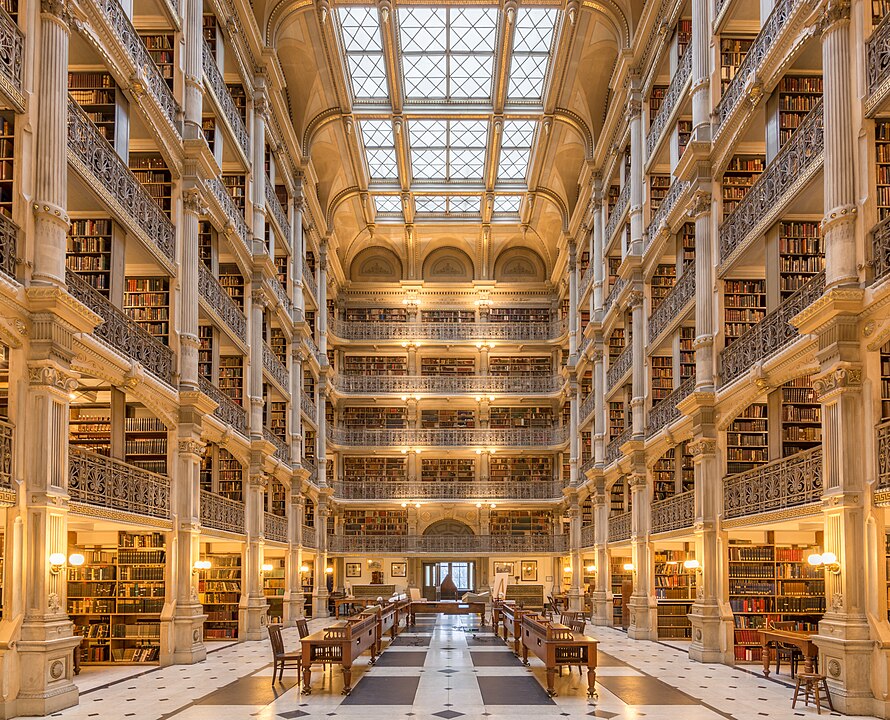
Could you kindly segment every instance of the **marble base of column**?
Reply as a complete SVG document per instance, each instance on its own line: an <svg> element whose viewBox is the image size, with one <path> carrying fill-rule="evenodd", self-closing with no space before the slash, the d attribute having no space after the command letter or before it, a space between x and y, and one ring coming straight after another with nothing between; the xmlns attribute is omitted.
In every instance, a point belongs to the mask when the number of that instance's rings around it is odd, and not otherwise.
<svg viewBox="0 0 890 720"><path fill-rule="evenodd" d="M693 660L705 663L715 663L734 664L734 630L732 617L725 617L719 604L696 601L691 608L690 619L692 626L692 642L689 649L689 657Z"/></svg>
<svg viewBox="0 0 890 720"><path fill-rule="evenodd" d="M204 612L202 603L195 601L184 605L178 602L172 622L173 640L173 647L171 653L167 654L171 664L193 664L206 659L207 650L203 640L203 627L207 616ZM166 654L162 653L162 657Z"/></svg>
<svg viewBox="0 0 890 720"><path fill-rule="evenodd" d="M605 592L599 591L595 591L592 595L592 609L591 620L592 624L599 626L611 626L613 621L613 600Z"/></svg>
<svg viewBox="0 0 890 720"><path fill-rule="evenodd" d="M630 621L628 629L628 637L635 640L657 640L657 607L654 599L647 595L639 595L635 594L629 599Z"/></svg>
<svg viewBox="0 0 890 720"><path fill-rule="evenodd" d="M17 644L20 667L20 687L14 714L23 716L47 715L78 704L80 692L74 683L73 664L73 652L80 644L81 638L72 634L72 624L66 615L55 619L27 620L22 624L21 637Z"/></svg>
<svg viewBox="0 0 890 720"><path fill-rule="evenodd" d="M304 617L304 598L302 592L291 596L285 595L283 602L283 623L284 627L292 627L296 625L296 621Z"/></svg>
<svg viewBox="0 0 890 720"><path fill-rule="evenodd" d="M819 633L812 638L819 648L819 673L826 675L835 710L848 715L871 715L874 711L874 697L871 687L871 679L874 645L866 618L827 612L819 623Z"/></svg>
<svg viewBox="0 0 890 720"><path fill-rule="evenodd" d="M579 588L574 588L574 587L569 590L568 597L568 610L574 612L583 611L584 607L583 594Z"/></svg>
<svg viewBox="0 0 890 720"><path fill-rule="evenodd" d="M242 605L239 609L239 640L264 640L267 636L268 602L264 596L252 596L247 597L246 605Z"/></svg>
<svg viewBox="0 0 890 720"><path fill-rule="evenodd" d="M328 601L329 595L328 589L313 591L313 618L325 618L329 617Z"/></svg>

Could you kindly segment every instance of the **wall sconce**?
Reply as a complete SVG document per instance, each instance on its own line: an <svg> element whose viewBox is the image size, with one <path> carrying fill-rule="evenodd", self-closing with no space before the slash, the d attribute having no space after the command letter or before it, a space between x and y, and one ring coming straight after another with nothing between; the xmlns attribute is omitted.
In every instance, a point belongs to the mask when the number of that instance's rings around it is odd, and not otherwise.
<svg viewBox="0 0 890 720"><path fill-rule="evenodd" d="M272 572L274 568L272 564L268 563L263 563L261 566L261 572L264 573Z"/></svg>
<svg viewBox="0 0 890 720"><path fill-rule="evenodd" d="M570 565L566 565L563 569L564 574L568 574L567 575L572 573L572 568Z"/></svg>
<svg viewBox="0 0 890 720"><path fill-rule="evenodd" d="M483 349L490 350L494 348L495 344L491 342L480 342L475 343L477 349L481 350Z"/></svg>
<svg viewBox="0 0 890 720"><path fill-rule="evenodd" d="M635 567L633 563L624 563L623 566L623 570L627 572L633 572L635 571Z"/></svg>
<svg viewBox="0 0 890 720"><path fill-rule="evenodd" d="M325 569L325 573L331 575L329 574L333 574L334 570L335 569L331 566L327 566Z"/></svg>
<svg viewBox="0 0 890 720"><path fill-rule="evenodd" d="M595 574L597 571L597 566L595 565L588 565L585 567L585 571L589 574Z"/></svg>
<svg viewBox="0 0 890 720"><path fill-rule="evenodd" d="M481 509L486 506L487 506L491 509L497 508L496 507L496 503L488 503L478 502L476 503L476 507L477 509Z"/></svg>
<svg viewBox="0 0 890 720"><path fill-rule="evenodd" d="M402 302L409 308L416 309L420 306L420 299L415 295L411 295L404 298Z"/></svg>
<svg viewBox="0 0 890 720"><path fill-rule="evenodd" d="M304 564L300 566L300 572L304 574L309 572L309 568L308 565Z"/></svg>
<svg viewBox="0 0 890 720"><path fill-rule="evenodd" d="M208 560L196 560L193 564L192 570L192 574L196 575L203 571L210 569L212 563Z"/></svg>
<svg viewBox="0 0 890 720"><path fill-rule="evenodd" d="M64 554L59 552L50 554L49 558L50 572L54 575L58 575L63 569L66 564L66 558ZM85 560L84 556L79 553L73 553L67 557L67 563L73 567L78 567L84 564Z"/></svg>
<svg viewBox="0 0 890 720"><path fill-rule="evenodd" d="M822 553L813 553L808 556L808 563L814 567L822 567L831 573L836 575L840 574L840 565L834 552L824 552Z"/></svg>
<svg viewBox="0 0 890 720"><path fill-rule="evenodd" d="M689 571L693 571L700 574L702 571L701 563L696 559L686 559L683 564L685 570Z"/></svg>
<svg viewBox="0 0 890 720"><path fill-rule="evenodd" d="M419 502L410 503L408 502L402 502L401 505L402 508L407 508L412 505L415 509L419 509L421 507L421 503Z"/></svg>

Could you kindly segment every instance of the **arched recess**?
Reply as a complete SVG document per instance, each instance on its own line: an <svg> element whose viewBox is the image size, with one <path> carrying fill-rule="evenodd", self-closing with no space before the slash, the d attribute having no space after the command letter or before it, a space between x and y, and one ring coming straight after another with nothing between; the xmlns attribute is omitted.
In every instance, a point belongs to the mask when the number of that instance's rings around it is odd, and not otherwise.
<svg viewBox="0 0 890 720"><path fill-rule="evenodd" d="M501 252L496 260L494 268L494 280L501 282L544 282L546 278L546 266L540 255L528 248L510 248Z"/></svg>
<svg viewBox="0 0 890 720"><path fill-rule="evenodd" d="M427 255L423 262L422 278L427 281L451 283L464 282L471 282L474 278L474 268L473 261L467 253L455 247L442 247L434 250Z"/></svg>
<svg viewBox="0 0 890 720"><path fill-rule="evenodd" d="M469 536L475 534L470 526L460 521L452 519L444 519L431 523L423 532L423 536Z"/></svg>
<svg viewBox="0 0 890 720"><path fill-rule="evenodd" d="M397 282L401 280L403 273L401 259L391 250L381 246L367 247L357 254L350 264L350 279L354 282Z"/></svg>

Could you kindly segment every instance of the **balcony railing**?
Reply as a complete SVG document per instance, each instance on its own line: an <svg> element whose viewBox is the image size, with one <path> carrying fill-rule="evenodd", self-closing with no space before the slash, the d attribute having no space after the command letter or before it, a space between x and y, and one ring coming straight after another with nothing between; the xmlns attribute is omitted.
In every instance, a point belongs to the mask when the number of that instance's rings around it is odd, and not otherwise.
<svg viewBox="0 0 890 720"><path fill-rule="evenodd" d="M890 217L886 218L873 228L871 232L872 242L872 264L875 282L884 279L890 272Z"/></svg>
<svg viewBox="0 0 890 720"><path fill-rule="evenodd" d="M607 315L613 304L614 305L628 283L627 278L619 278L613 285L604 302L603 307L603 316Z"/></svg>
<svg viewBox="0 0 890 720"><path fill-rule="evenodd" d="M217 102L226 123L230 128L237 143L244 154L245 159L251 158L249 137L240 113L233 100L208 43L203 42L203 70L210 89Z"/></svg>
<svg viewBox="0 0 890 720"><path fill-rule="evenodd" d="M823 272L810 279L807 283L754 326L721 352L721 385L726 385L745 373L756 364L765 360L793 342L799 335L797 328L790 323L791 319L823 295L825 287L825 277Z"/></svg>
<svg viewBox="0 0 890 720"><path fill-rule="evenodd" d="M317 419L317 405L307 393L301 391L300 403L301 401L301 408L304 413L314 421Z"/></svg>
<svg viewBox="0 0 890 720"><path fill-rule="evenodd" d="M657 147L669 120L673 115L682 96L691 75L692 47L690 43L680 60L679 65L665 93L660 109L652 121L646 142L646 156L650 158Z"/></svg>
<svg viewBox="0 0 890 720"><path fill-rule="evenodd" d="M9 15L5 10L0 13L0 73L10 87L15 91L15 95L20 95L22 91L22 80L24 35Z"/></svg>
<svg viewBox="0 0 890 720"><path fill-rule="evenodd" d="M170 519L170 483L167 477L147 471L139 467L69 445L69 467L68 490L71 500L82 504L162 519Z"/></svg>
<svg viewBox="0 0 890 720"><path fill-rule="evenodd" d="M632 427L627 427L607 444L605 451L605 464L608 465L618 460L622 455L621 446L627 442L632 437Z"/></svg>
<svg viewBox="0 0 890 720"><path fill-rule="evenodd" d="M608 541L611 543L626 540L631 537L632 521L632 515L630 511L611 515L609 521L609 526Z"/></svg>
<svg viewBox="0 0 890 720"><path fill-rule="evenodd" d="M305 457L301 457L301 464L309 473L309 481L317 484L318 476L317 466L315 464L314 460Z"/></svg>
<svg viewBox="0 0 890 720"><path fill-rule="evenodd" d="M716 109L716 132L718 136L728 118L745 98L749 80L755 77L770 49L775 46L778 38L797 5L802 4L802 0L779 0L759 33L753 42L746 56L738 68L732 80L720 100Z"/></svg>
<svg viewBox="0 0 890 720"><path fill-rule="evenodd" d="M648 330L649 343L655 343L661 335L681 314L694 300L696 288L694 267L689 266L683 273L670 291L653 311L649 317Z"/></svg>
<svg viewBox="0 0 890 720"><path fill-rule="evenodd" d="M19 232L18 226L11 220L0 212L0 271L12 279L16 279L16 272L17 244Z"/></svg>
<svg viewBox="0 0 890 720"><path fill-rule="evenodd" d="M121 5L115 0L100 0L98 6L105 16L118 41L125 50L138 76L138 83L157 104L175 132L181 136L180 108L170 88L158 69L143 40L139 35Z"/></svg>
<svg viewBox="0 0 890 720"><path fill-rule="evenodd" d="M567 548L566 536L562 535L513 536L477 535L451 536L416 536L412 535L394 536L345 536L331 535L329 539L329 551L340 554L371 552L407 554L408 553L542 553L565 552Z"/></svg>
<svg viewBox="0 0 890 720"><path fill-rule="evenodd" d="M593 281L594 275L592 262L587 268L580 280L578 298L583 298Z"/></svg>
<svg viewBox="0 0 890 720"><path fill-rule="evenodd" d="M342 339L359 341L388 340L440 340L463 341L486 340L521 341L549 341L556 340L565 335L567 324L564 320L539 323L493 323L489 322L469 323L380 322L361 322L333 319L330 323L331 332Z"/></svg>
<svg viewBox="0 0 890 720"><path fill-rule="evenodd" d="M305 342L309 349L312 356L317 358L319 354L318 347L313 337L310 335L304 337Z"/></svg>
<svg viewBox="0 0 890 720"><path fill-rule="evenodd" d="M235 501L207 491L202 490L200 494L200 506L201 524L206 527L237 534L243 534L245 530L245 508L242 502Z"/></svg>
<svg viewBox="0 0 890 720"><path fill-rule="evenodd" d="M593 455L583 461L579 468L579 475L582 482L583 482L586 476L586 472L594 467L596 463L596 459Z"/></svg>
<svg viewBox="0 0 890 720"><path fill-rule="evenodd" d="M629 344L609 367L607 374L607 386L608 390L612 390L627 374L631 368L633 360L633 346Z"/></svg>
<svg viewBox="0 0 890 720"><path fill-rule="evenodd" d="M594 410L596 403L596 391L591 391L584 399L579 410L579 421L582 425Z"/></svg>
<svg viewBox="0 0 890 720"><path fill-rule="evenodd" d="M13 453L14 427L11 423L4 421L0 421L0 488L11 489L13 486Z"/></svg>
<svg viewBox="0 0 890 720"><path fill-rule="evenodd" d="M304 524L302 527L302 544L304 547L317 548L317 541L316 528Z"/></svg>
<svg viewBox="0 0 890 720"><path fill-rule="evenodd" d="M471 429L456 428L452 429L371 429L334 427L327 425L328 440L335 444L343 446L371 447L378 446L401 446L410 445L443 447L458 446L463 447L496 446L525 447L532 446L559 446L568 441L568 427L560 425L549 428Z"/></svg>
<svg viewBox="0 0 890 720"><path fill-rule="evenodd" d="M662 225L667 225L667 220L680 198L689 187L689 183L678 179L675 179L653 215L646 232L647 240L647 246L655 237ZM687 51L687 55L691 54Z"/></svg>
<svg viewBox="0 0 890 720"><path fill-rule="evenodd" d="M274 433L268 427L263 427L263 438L274 445L274 457L285 463L290 463L290 448L287 442Z"/></svg>
<svg viewBox="0 0 890 720"><path fill-rule="evenodd" d="M264 537L269 540L284 543L288 543L288 522L287 518L268 512L264 512Z"/></svg>
<svg viewBox="0 0 890 720"><path fill-rule="evenodd" d="M821 502L823 488L822 447L817 447L785 458L779 459L748 471L724 478L724 518L729 519L754 515L775 510Z"/></svg>
<svg viewBox="0 0 890 720"><path fill-rule="evenodd" d="M719 230L720 263L724 266L740 253L750 240L761 235L763 230L770 225L789 199L806 184L822 162L824 145L823 118L823 108L821 100L805 117L790 139L783 147L721 226Z"/></svg>
<svg viewBox="0 0 890 720"><path fill-rule="evenodd" d="M224 288L203 263L199 263L199 275L198 282L200 295L208 304L211 311L218 316L229 329L235 337L246 343L247 321L244 314Z"/></svg>
<svg viewBox="0 0 890 720"><path fill-rule="evenodd" d="M66 270L66 283L71 294L103 319L102 323L96 327L94 334L124 356L138 361L147 369L163 381L172 385L173 381L173 365L174 359L172 350L147 332L88 283L71 270Z"/></svg>
<svg viewBox="0 0 890 720"><path fill-rule="evenodd" d="M877 426L876 431L876 443L878 454L878 488L884 490L890 490L890 421L887 421Z"/></svg>
<svg viewBox="0 0 890 720"><path fill-rule="evenodd" d="M649 413L649 418L647 428L647 437L651 437L682 416L676 405L691 394L695 388L696 378L693 376L685 380L667 396L653 406Z"/></svg>
<svg viewBox="0 0 890 720"><path fill-rule="evenodd" d="M366 375L337 375L334 379L334 386L342 393L369 394L387 393L410 394L499 393L546 394L558 393L565 381L559 376L527 377L505 376L409 376L387 375L376 376Z"/></svg>
<svg viewBox="0 0 890 720"><path fill-rule="evenodd" d="M581 528L581 539L580 548L592 548L595 544L595 524Z"/></svg>
<svg viewBox="0 0 890 720"><path fill-rule="evenodd" d="M221 207L226 221L231 222L234 229L248 253L252 254L251 236L243 214L236 206L231 196L222 182L218 177L205 180L205 185Z"/></svg>
<svg viewBox="0 0 890 720"><path fill-rule="evenodd" d="M437 499L448 500L452 499L497 500L534 500L562 498L562 485L554 481L432 481L410 482L405 480L391 481L380 481L348 480L334 483L334 496L340 499L373 500L432 500Z"/></svg>
<svg viewBox="0 0 890 720"><path fill-rule="evenodd" d="M69 98L68 109L68 159L84 177L85 181L99 193L105 202L118 212L122 219L128 220L128 229L142 238L150 248L156 248L164 258L171 263L175 262L175 230L171 221L76 102Z"/></svg>
<svg viewBox="0 0 890 720"><path fill-rule="evenodd" d="M293 304L285 288L277 278L266 278L269 285L278 301L281 305L288 317L292 317Z"/></svg>
<svg viewBox="0 0 890 720"><path fill-rule="evenodd" d="M281 361L268 344L264 340L263 345L263 365L264 369L269 375L279 386L284 392L289 393L290 389L289 375L286 367Z"/></svg>
<svg viewBox="0 0 890 720"><path fill-rule="evenodd" d="M626 181L608 218L607 224L604 233L605 246L609 245L625 213L629 206L630 182Z"/></svg>
<svg viewBox="0 0 890 720"><path fill-rule="evenodd" d="M318 298L318 292L316 280L314 274L308 266L304 264L302 268L302 273L303 283L310 291L313 298Z"/></svg>
<svg viewBox="0 0 890 720"><path fill-rule="evenodd" d="M657 533L668 532L692 527L695 518L694 499L694 491L687 491L662 500L653 502L651 506L651 533Z"/></svg>
<svg viewBox="0 0 890 720"><path fill-rule="evenodd" d="M218 404L213 415L232 428L246 437L248 436L247 412L244 408L236 403L227 395L216 387L208 380L202 377L199 381L200 390Z"/></svg>
<svg viewBox="0 0 890 720"><path fill-rule="evenodd" d="M287 214L281 204L271 180L267 174L265 180L265 197L267 206L270 210L273 218L284 236L287 244L290 245L290 236L291 228L287 218Z"/></svg>
<svg viewBox="0 0 890 720"><path fill-rule="evenodd" d="M885 15L866 42L868 102L867 106L870 111L880 102L890 89L890 15Z"/></svg>

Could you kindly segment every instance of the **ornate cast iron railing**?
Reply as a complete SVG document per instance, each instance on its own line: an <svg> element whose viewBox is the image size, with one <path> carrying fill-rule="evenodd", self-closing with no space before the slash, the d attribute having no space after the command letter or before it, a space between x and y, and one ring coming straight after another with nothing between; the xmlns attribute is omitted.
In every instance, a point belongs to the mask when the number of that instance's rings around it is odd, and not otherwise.
<svg viewBox="0 0 890 720"><path fill-rule="evenodd" d="M873 31L866 43L868 104L870 110L876 103L876 99L886 94L890 83L890 18L890 14L887 14Z"/></svg>
<svg viewBox="0 0 890 720"><path fill-rule="evenodd" d="M780 150L735 209L719 228L720 263L725 264L743 247L750 238L756 237L781 209L792 192L799 190L808 179L809 174L817 168L821 162L824 148L823 109L821 99L801 122L791 138Z"/></svg>
<svg viewBox="0 0 890 720"><path fill-rule="evenodd" d="M595 525L590 525L581 528L581 539L580 548L592 548L595 544Z"/></svg>
<svg viewBox="0 0 890 720"><path fill-rule="evenodd" d="M317 484L318 476L317 466L315 465L314 461L305 457L301 457L301 464L309 473L309 477L308 479L312 482Z"/></svg>
<svg viewBox="0 0 890 720"><path fill-rule="evenodd" d="M667 193L656 210L646 231L646 245L648 246L654 238L663 224L666 224L668 218L680 198L689 186L689 183L675 178Z"/></svg>
<svg viewBox="0 0 890 720"><path fill-rule="evenodd" d="M66 282L70 293L79 301L103 318L103 322L95 328L94 334L124 356L138 361L147 369L168 384L172 384L174 356L172 350L143 329L127 315L88 283L71 270L66 270Z"/></svg>
<svg viewBox="0 0 890 720"><path fill-rule="evenodd" d="M608 218L607 224L604 233L604 242L607 247L609 245L623 217L629 206L630 182L626 181Z"/></svg>
<svg viewBox="0 0 890 720"><path fill-rule="evenodd" d="M603 316L607 315L613 304L614 305L620 295L629 282L626 278L619 278L613 285L603 304Z"/></svg>
<svg viewBox="0 0 890 720"><path fill-rule="evenodd" d="M262 349L264 370L270 375L284 392L289 393L290 387L288 372L286 366L282 363L268 344L264 340Z"/></svg>
<svg viewBox="0 0 890 720"><path fill-rule="evenodd" d="M592 391L585 398L581 404L579 411L579 421L582 425L594 410L596 402L596 392Z"/></svg>
<svg viewBox="0 0 890 720"><path fill-rule="evenodd" d="M357 322L332 319L329 326L334 335L347 340L451 340L455 341L496 340L512 341L516 340L533 341L548 341L557 340L565 334L567 325L565 320L540 323L492 323L488 322L472 323L377 322Z"/></svg>
<svg viewBox="0 0 890 720"><path fill-rule="evenodd" d="M270 178L266 174L265 181L265 195L266 203L270 210L274 219L285 238L288 245L290 244L290 234L291 230L286 213L276 193Z"/></svg>
<svg viewBox="0 0 890 720"><path fill-rule="evenodd" d="M123 217L129 218L132 230L148 243L155 246L166 259L175 262L175 230L172 223L152 197L76 102L69 98L68 109L68 144L69 160L74 160L79 169L101 188L103 197L111 204L118 207Z"/></svg>
<svg viewBox="0 0 890 720"><path fill-rule="evenodd" d="M6 78L6 82L20 95L22 89L23 51L25 37L15 22L6 11L2 10L0 14L0 73Z"/></svg>
<svg viewBox="0 0 890 720"><path fill-rule="evenodd" d="M317 548L317 539L316 528L304 524L302 527L302 544L304 547Z"/></svg>
<svg viewBox="0 0 890 720"><path fill-rule="evenodd" d="M143 40L139 35L117 0L101 0L98 4L117 38L128 54L138 76L138 83L155 101L174 130L181 136L180 108L170 88L158 69Z"/></svg>
<svg viewBox="0 0 890 720"><path fill-rule="evenodd" d="M246 343L247 339L247 321L244 314L224 288L203 263L199 263L199 293L207 302L212 312L216 314L236 337Z"/></svg>
<svg viewBox="0 0 890 720"><path fill-rule="evenodd" d="M273 444L275 448L273 453L274 457L285 463L290 463L290 449L288 443L270 430L268 427L263 427L263 438L267 441Z"/></svg>
<svg viewBox="0 0 890 720"><path fill-rule="evenodd" d="M872 240L872 261L874 280L877 281L886 277L890 272L890 217L888 217L873 228L871 232Z"/></svg>
<svg viewBox="0 0 890 720"><path fill-rule="evenodd" d="M302 411L315 422L317 419L317 404L311 399L307 393L301 392L300 402Z"/></svg>
<svg viewBox="0 0 890 720"><path fill-rule="evenodd" d="M632 436L632 427L627 427L607 444L605 452L605 464L608 465L618 460L622 455L621 446L627 442Z"/></svg>
<svg viewBox="0 0 890 720"><path fill-rule="evenodd" d="M248 431L247 413L245 409L236 403L227 395L205 378L199 378L199 386L201 391L217 403L217 408L213 411L213 415L238 432L247 437Z"/></svg>
<svg viewBox="0 0 890 720"><path fill-rule="evenodd" d="M251 237L243 214L235 205L231 196L219 178L212 178L204 181L207 188L219 204L223 211L226 221L231 222L237 234L241 240L248 253L252 253Z"/></svg>
<svg viewBox="0 0 890 720"><path fill-rule="evenodd" d="M582 463L579 468L579 475L582 483L584 481L586 472L594 467L596 463L596 458L593 456L591 456Z"/></svg>
<svg viewBox="0 0 890 720"><path fill-rule="evenodd" d="M14 427L11 423L4 421L0 421L0 488L12 489L13 485L13 453Z"/></svg>
<svg viewBox="0 0 890 720"><path fill-rule="evenodd" d="M287 533L288 529L288 518L267 512L264 515L264 537L275 542L288 543Z"/></svg>
<svg viewBox="0 0 890 720"><path fill-rule="evenodd" d="M12 279L16 277L17 240L18 242L19 228L15 223L4 215L0 213L0 271Z"/></svg>
<svg viewBox="0 0 890 720"><path fill-rule="evenodd" d="M757 36L754 40L745 58L739 66L732 80L720 100L716 109L716 134L719 135L727 119L741 102L745 96L749 80L756 75L770 49L774 46L784 27L796 7L803 0L779 0Z"/></svg>
<svg viewBox="0 0 890 720"><path fill-rule="evenodd" d="M200 494L200 508L201 524L205 527L242 535L245 530L245 508L243 503L206 491L202 490Z"/></svg>
<svg viewBox="0 0 890 720"><path fill-rule="evenodd" d="M480 535L446 536L417 536L413 535L391 536L343 536L333 535L328 538L329 551L336 553L372 552L395 553L502 553L565 552L567 547L566 536L562 535L512 536Z"/></svg>
<svg viewBox="0 0 890 720"><path fill-rule="evenodd" d="M302 269L303 284L308 287L313 298L318 298L318 292L316 279L311 269L304 263Z"/></svg>
<svg viewBox="0 0 890 720"><path fill-rule="evenodd" d="M631 535L632 524L631 511L616 514L609 516L609 526L608 541L611 543L629 539Z"/></svg>
<svg viewBox="0 0 890 720"><path fill-rule="evenodd" d="M319 354L318 347L313 337L311 336L304 336L305 342L309 349L311 354L316 358Z"/></svg>
<svg viewBox="0 0 890 720"><path fill-rule="evenodd" d="M227 123L231 129L235 140L242 150L245 158L250 159L250 140L240 113L234 102L210 48L205 40L203 44L203 68L209 87L217 102Z"/></svg>
<svg viewBox="0 0 890 720"><path fill-rule="evenodd" d="M693 392L696 380L694 376L685 380L667 396L653 406L649 413L649 419L647 427L647 437L654 435L662 429L681 417L677 404Z"/></svg>
<svg viewBox="0 0 890 720"><path fill-rule="evenodd" d="M170 484L168 478L127 463L69 445L69 468L68 491L73 502L151 517L165 519L170 519Z"/></svg>
<svg viewBox="0 0 890 720"><path fill-rule="evenodd" d="M774 510L780 510L795 506L820 503L823 489L822 448L817 447L788 457L776 460L751 470L724 478L724 518L728 519L753 515Z"/></svg>
<svg viewBox="0 0 890 720"><path fill-rule="evenodd" d="M451 429L388 429L382 430L334 427L327 425L327 436L332 443L343 446L398 446L411 445L448 447L449 446L507 446L516 447L539 446L560 446L568 440L568 427L561 425L550 428L472 429L455 428Z"/></svg>
<svg viewBox="0 0 890 720"><path fill-rule="evenodd" d="M691 75L692 47L691 42L680 60L679 65L668 87L659 110L651 124L646 142L646 156L650 158L658 145L662 135L682 96Z"/></svg>
<svg viewBox="0 0 890 720"><path fill-rule="evenodd" d="M662 500L653 502L651 506L651 533L659 533L673 531L692 527L695 518L694 499L694 491L687 491Z"/></svg>
<svg viewBox="0 0 890 720"><path fill-rule="evenodd" d="M812 277L807 283L754 326L721 352L721 385L726 385L741 376L756 364L763 361L778 352L799 337L798 330L789 321L820 297L825 290L825 279L824 272Z"/></svg>
<svg viewBox="0 0 890 720"><path fill-rule="evenodd" d="M405 480L383 481L348 480L334 483L334 496L343 499L375 500L440 499L446 500L453 499L496 500L508 499L535 500L562 498L561 484L554 481L435 481L409 482Z"/></svg>
<svg viewBox="0 0 890 720"><path fill-rule="evenodd" d="M877 426L876 431L876 445L878 453L878 488L884 490L890 489L890 421L887 421Z"/></svg>
<svg viewBox="0 0 890 720"><path fill-rule="evenodd" d="M266 280L269 284L275 296L288 316L292 316L293 304L285 289L281 283L277 278L267 278Z"/></svg>
<svg viewBox="0 0 890 720"><path fill-rule="evenodd" d="M670 291L652 312L649 318L648 329L648 335L650 343L654 343L687 306L694 301L696 288L694 267L689 266L683 273Z"/></svg>
<svg viewBox="0 0 890 720"><path fill-rule="evenodd" d="M583 298L591 284L592 284L594 275L592 262L587 268L580 280L578 298Z"/></svg>
<svg viewBox="0 0 890 720"><path fill-rule="evenodd" d="M607 386L608 390L612 390L627 374L631 369L633 358L633 350L632 345L628 345L616 359L614 363L610 363L607 374Z"/></svg>
<svg viewBox="0 0 890 720"><path fill-rule="evenodd" d="M392 393L405 394L420 393L439 394L462 393L520 393L549 394L557 392L564 386L563 378L559 376L527 377L494 376L395 376L337 375L334 379L334 385L340 392L363 394Z"/></svg>

